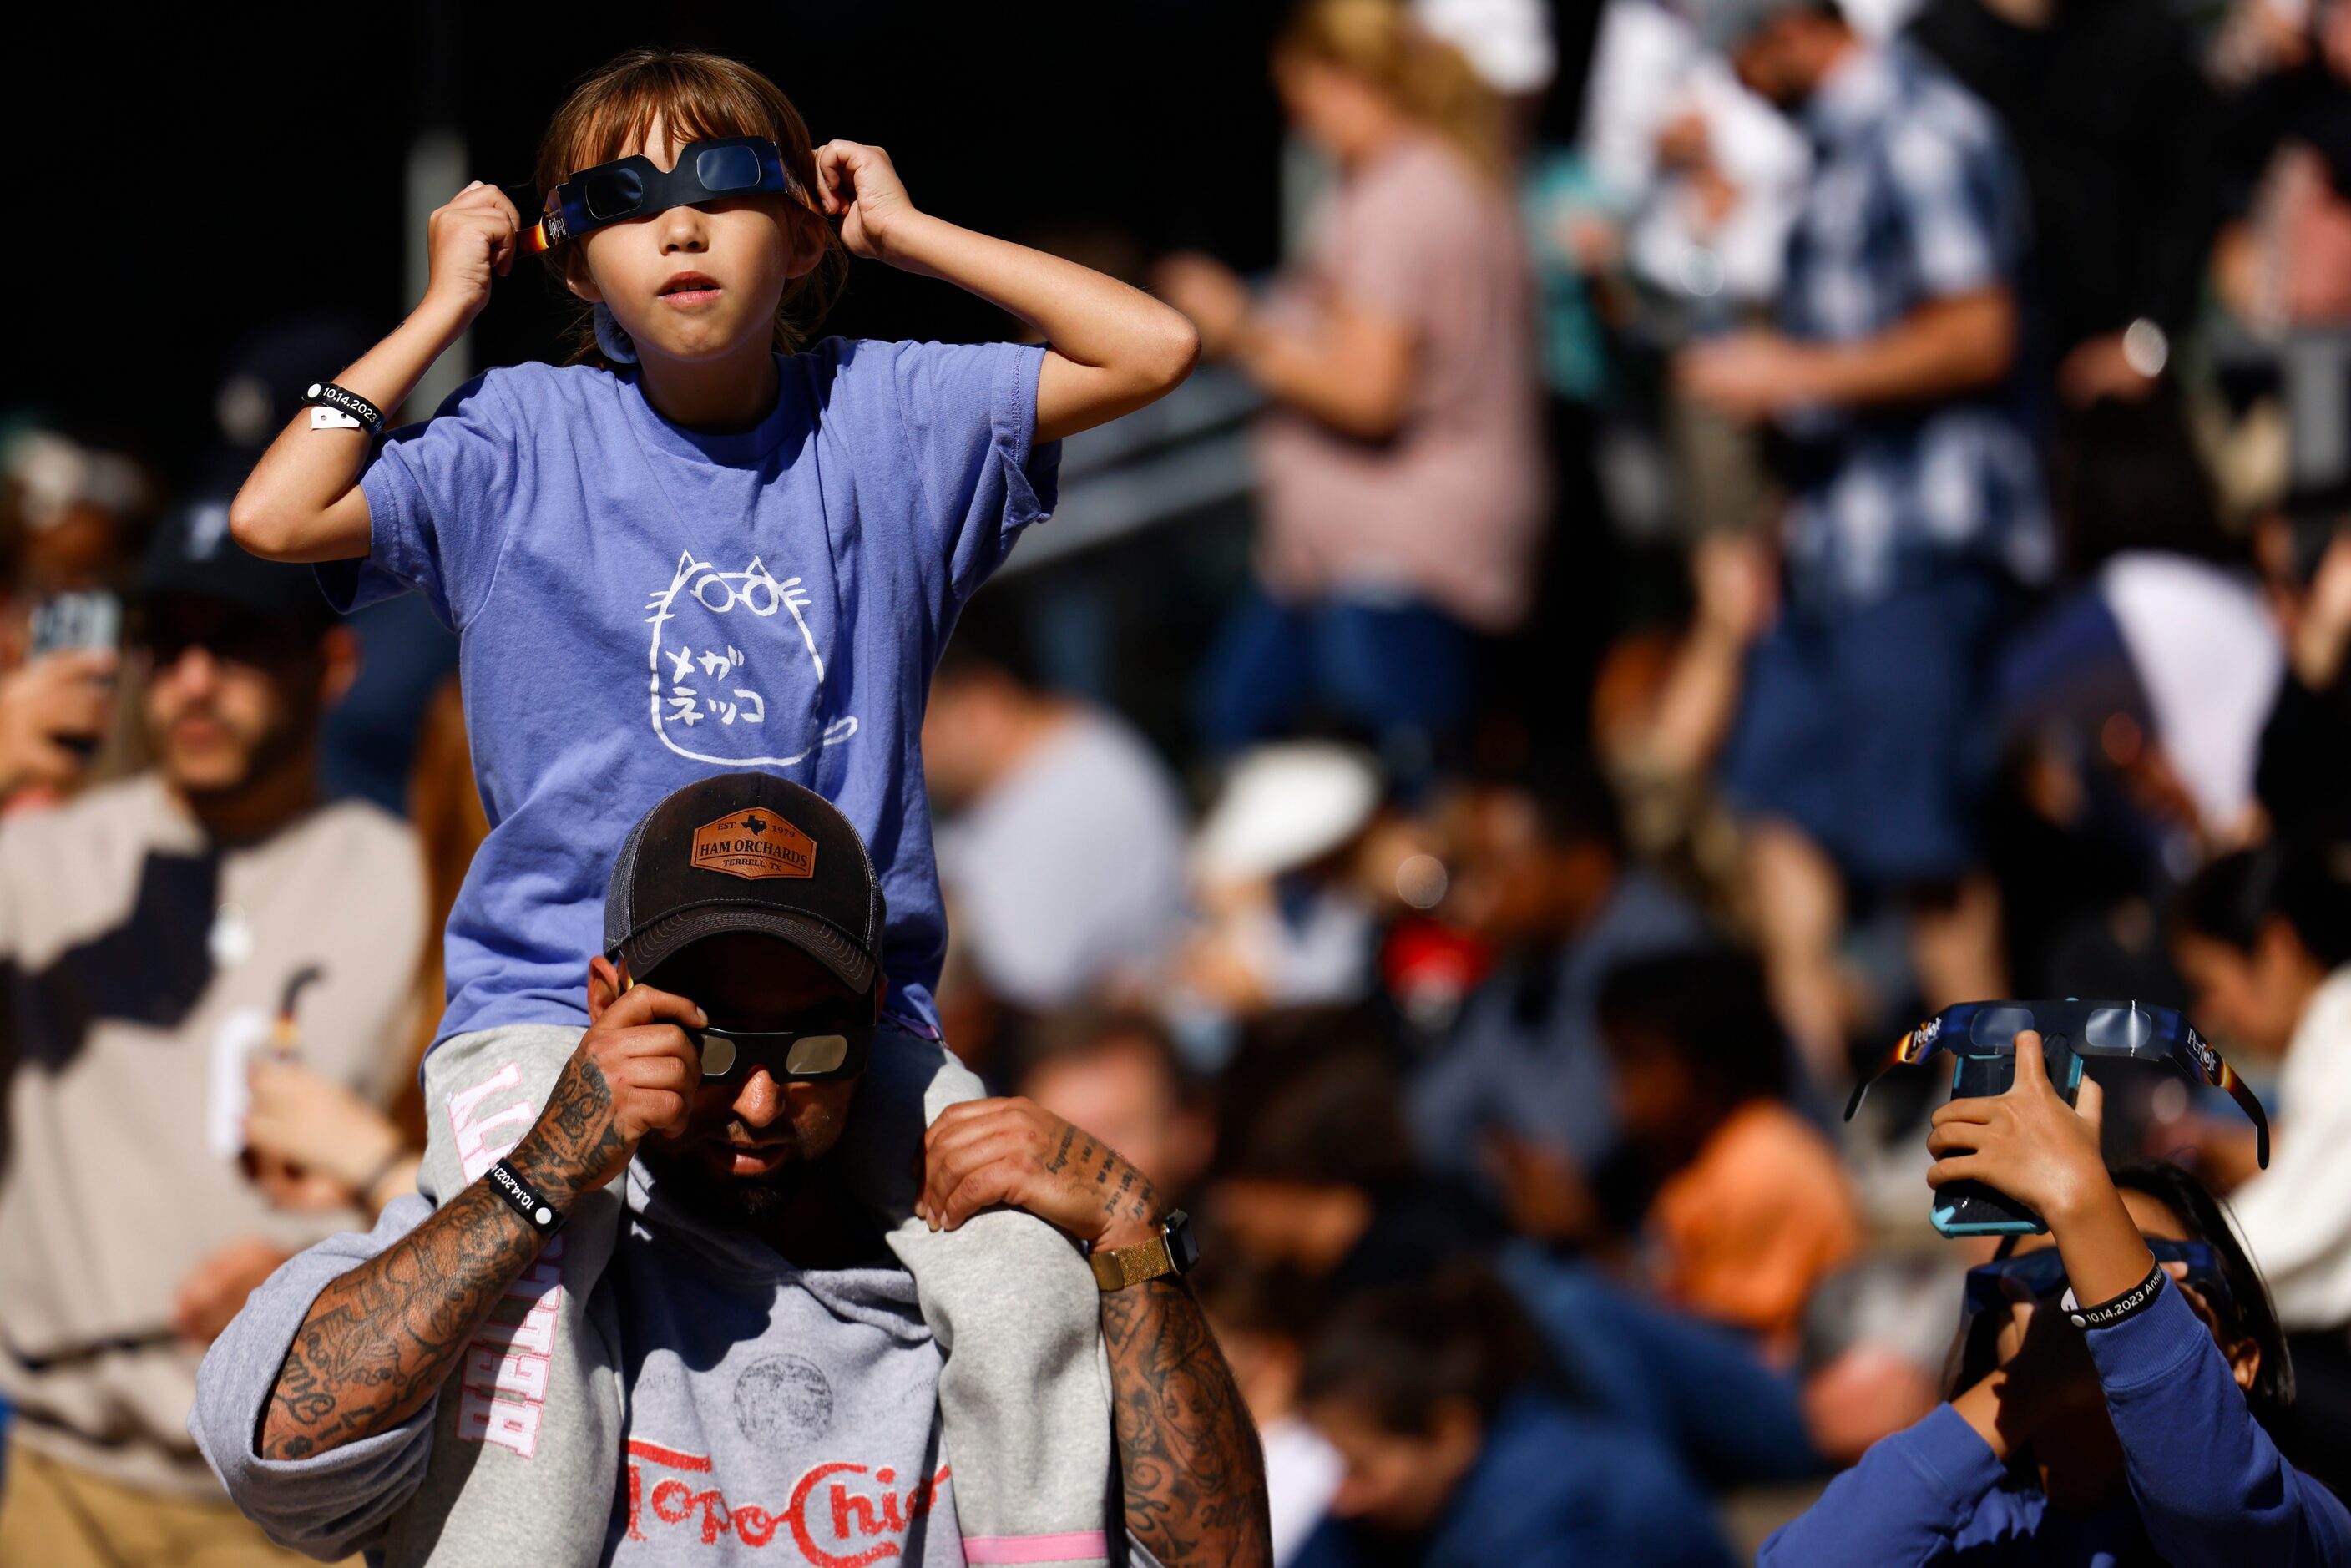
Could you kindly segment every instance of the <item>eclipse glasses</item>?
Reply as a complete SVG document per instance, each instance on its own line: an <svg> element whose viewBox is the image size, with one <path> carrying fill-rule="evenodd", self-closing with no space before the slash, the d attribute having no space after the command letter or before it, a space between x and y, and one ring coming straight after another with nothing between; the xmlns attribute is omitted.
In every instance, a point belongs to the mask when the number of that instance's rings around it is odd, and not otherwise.
<svg viewBox="0 0 2351 1568"><path fill-rule="evenodd" d="M2013 1281L2036 1301L2056 1301L2070 1285L2062 1257L2054 1247L2010 1255L1969 1270L1965 1280L1965 1313L1970 1320L1980 1311L2003 1309L2010 1301L2002 1281ZM2179 1262L2187 1265L2184 1282L2195 1288L2224 1319L2233 1313L2233 1296L2216 1251L2208 1242L2147 1238L2146 1244L2158 1263Z"/></svg>
<svg viewBox="0 0 2351 1568"><path fill-rule="evenodd" d="M2169 1062L2230 1094L2256 1127L2258 1163L2265 1169L2270 1156L2270 1128L2259 1099L2178 1009L2137 1003L2065 998L2031 1001L1999 1000L1956 1004L1906 1033L1879 1070L1856 1086L1844 1114L1850 1121L1871 1084L1895 1066L1920 1061L1937 1050L1948 1050L1961 1060L1954 1092L1997 1092L2007 1086L1974 1082L1968 1064L2014 1054L2015 1036L2027 1030L2039 1030L2053 1077L2064 1058L2123 1058ZM2071 1070L2072 1083L2060 1083L2070 1100L2081 1074L2078 1061Z"/></svg>
<svg viewBox="0 0 2351 1568"><path fill-rule="evenodd" d="M704 1082L734 1082L756 1069L764 1066L778 1082L825 1082L855 1078L864 1071L876 1028L868 1026L757 1031L711 1027L685 1031L698 1042Z"/></svg>
<svg viewBox="0 0 2351 1568"><path fill-rule="evenodd" d="M523 236L524 250L542 253L597 228L683 206L757 194L789 193L807 200L803 187L784 163L777 142L762 137L734 137L694 141L680 149L674 168L664 172L640 153L580 171L547 193L540 222Z"/></svg>

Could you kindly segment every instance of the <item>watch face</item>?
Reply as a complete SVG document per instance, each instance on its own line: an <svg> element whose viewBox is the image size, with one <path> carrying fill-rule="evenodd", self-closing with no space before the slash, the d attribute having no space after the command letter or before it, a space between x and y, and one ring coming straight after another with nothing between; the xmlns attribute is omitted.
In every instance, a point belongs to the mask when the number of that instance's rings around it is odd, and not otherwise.
<svg viewBox="0 0 2351 1568"><path fill-rule="evenodd" d="M1173 1270L1179 1275L1190 1273L1197 1264L1199 1254L1188 1215L1179 1210L1169 1214L1163 1232Z"/></svg>

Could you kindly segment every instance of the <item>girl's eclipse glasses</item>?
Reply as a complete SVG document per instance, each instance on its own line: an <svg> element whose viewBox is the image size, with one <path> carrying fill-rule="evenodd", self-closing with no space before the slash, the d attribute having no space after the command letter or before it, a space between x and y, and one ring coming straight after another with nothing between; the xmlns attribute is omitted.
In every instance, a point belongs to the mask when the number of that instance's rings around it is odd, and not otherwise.
<svg viewBox="0 0 2351 1568"><path fill-rule="evenodd" d="M674 169L663 172L643 155L632 155L578 172L547 194L540 222L523 236L523 249L537 254L608 225L718 200L767 193L789 193L807 200L802 185L784 164L778 143L758 136L697 141L681 148Z"/></svg>
<svg viewBox="0 0 2351 1568"><path fill-rule="evenodd" d="M1844 1113L1850 1121L1870 1085L1895 1066L1920 1061L1937 1050L1948 1050L1962 1059L2013 1056L2016 1035L2030 1029L2041 1032L2052 1068L2066 1051L2075 1058L2124 1058L2172 1062L2197 1078L2229 1093L2256 1127L2258 1163L2266 1169L2270 1155L2269 1125L2260 1101L2212 1046L2179 1010L2143 1003L2067 999L1972 1002L1954 1005L1907 1032L1877 1071L1856 1085Z"/></svg>
<svg viewBox="0 0 2351 1568"><path fill-rule="evenodd" d="M2069 1283L2061 1254L2053 1247L2013 1254L1971 1269L1967 1273L1965 1315L1971 1321L1979 1312L2002 1310L2011 1301L2006 1282L2011 1281L2037 1301L2053 1301L2062 1297ZM2233 1321L2233 1295L2215 1249L2206 1242L2148 1238L2146 1243L2157 1262L2186 1264L2185 1281L2201 1294L2224 1321Z"/></svg>

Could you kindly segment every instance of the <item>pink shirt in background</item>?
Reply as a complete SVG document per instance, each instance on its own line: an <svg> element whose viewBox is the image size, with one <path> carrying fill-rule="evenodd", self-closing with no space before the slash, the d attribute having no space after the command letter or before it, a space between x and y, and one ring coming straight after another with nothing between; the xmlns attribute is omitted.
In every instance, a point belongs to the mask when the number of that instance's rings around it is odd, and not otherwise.
<svg viewBox="0 0 2351 1568"><path fill-rule="evenodd" d="M1268 307L1275 319L1311 330L1335 300L1406 324L1416 342L1416 379L1400 431L1384 443L1359 442L1283 408L1266 414L1258 434L1264 516L1258 566L1270 591L1291 601L1352 591L1415 594L1479 630L1506 631L1526 614L1548 487L1539 415L1533 286L1522 236L1509 195L1434 136L1416 133L1395 142L1332 188L1314 215L1301 256L1277 282Z"/></svg>

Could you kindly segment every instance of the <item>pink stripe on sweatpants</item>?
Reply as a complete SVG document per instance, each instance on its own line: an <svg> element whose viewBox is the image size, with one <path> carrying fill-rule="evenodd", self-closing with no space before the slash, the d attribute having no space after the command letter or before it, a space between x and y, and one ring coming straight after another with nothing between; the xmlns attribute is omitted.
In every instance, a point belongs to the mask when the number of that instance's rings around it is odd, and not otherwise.
<svg viewBox="0 0 2351 1568"><path fill-rule="evenodd" d="M1108 1554L1106 1531L1093 1531L1043 1535L996 1537L964 1537L962 1546L965 1562L972 1565L1019 1564L1106 1558Z"/></svg>

